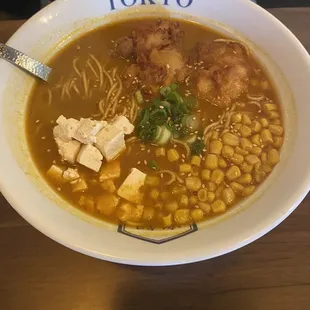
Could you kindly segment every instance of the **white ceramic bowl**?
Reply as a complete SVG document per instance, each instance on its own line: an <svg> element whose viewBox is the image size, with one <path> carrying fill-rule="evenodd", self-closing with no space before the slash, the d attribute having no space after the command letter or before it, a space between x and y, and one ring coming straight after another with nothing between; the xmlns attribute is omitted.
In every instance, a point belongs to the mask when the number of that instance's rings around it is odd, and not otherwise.
<svg viewBox="0 0 310 310"><path fill-rule="evenodd" d="M189 18L246 41L252 50L268 70L280 95L283 104L286 134L281 163L255 195L217 220L184 229L171 236L171 232L142 232L123 230L112 225L98 221L74 209L54 193L41 178L32 161L25 141L24 124L25 107L34 79L4 61L0 60L0 96L1 100L0 145L1 154L0 167L0 179L1 191L17 212L36 228L51 238L70 248L91 256L115 262L140 265L169 265L193 262L218 256L239 248L259 238L284 220L298 205L309 190L310 178L310 148L309 144L310 126L309 118L310 112L310 62L308 54L293 34L271 15L248 0L157 0L160 5L148 4L156 1L144 0L59 0L41 11L24 24L11 38L8 44L44 62L69 41L90 29L109 22L144 15L159 15L168 14L182 18ZM138 234L142 238L149 238L150 243L129 236Z"/></svg>

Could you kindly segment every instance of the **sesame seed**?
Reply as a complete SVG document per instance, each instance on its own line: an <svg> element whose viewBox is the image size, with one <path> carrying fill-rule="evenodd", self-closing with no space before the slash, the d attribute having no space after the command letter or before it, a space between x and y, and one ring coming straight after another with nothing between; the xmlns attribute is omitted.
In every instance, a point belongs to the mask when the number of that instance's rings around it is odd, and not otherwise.
<svg viewBox="0 0 310 310"><path fill-rule="evenodd" d="M145 160L144 159L144 164L147 165L147 161Z"/></svg>

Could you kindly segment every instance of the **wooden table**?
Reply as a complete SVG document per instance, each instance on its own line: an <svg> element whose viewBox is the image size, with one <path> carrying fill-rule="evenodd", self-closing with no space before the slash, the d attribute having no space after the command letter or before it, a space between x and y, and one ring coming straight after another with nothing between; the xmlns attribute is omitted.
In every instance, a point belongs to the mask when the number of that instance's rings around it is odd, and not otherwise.
<svg viewBox="0 0 310 310"><path fill-rule="evenodd" d="M154 309L158 310L189 309L274 310L305 310L310 308L310 196L308 196L295 212L281 225L265 236L254 243L231 254L212 260L185 266L158 268L146 268L123 266L96 260L71 251L49 239L33 228L18 215L2 197L0 201L0 310L107 310ZM276 9L270 11L279 18L294 32L304 45L310 49L310 9ZM9 37L23 22L19 21L0 22L0 41L6 41Z"/></svg>

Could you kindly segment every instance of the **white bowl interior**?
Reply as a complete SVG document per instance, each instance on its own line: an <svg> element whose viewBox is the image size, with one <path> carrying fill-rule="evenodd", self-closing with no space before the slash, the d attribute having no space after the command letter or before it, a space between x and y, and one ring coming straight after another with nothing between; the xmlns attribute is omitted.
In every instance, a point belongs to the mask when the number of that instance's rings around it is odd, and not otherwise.
<svg viewBox="0 0 310 310"><path fill-rule="evenodd" d="M296 38L280 23L260 8L246 0L193 1L187 8L180 7L177 1L170 1L169 6L141 5L136 1L137 5L129 9L121 5L121 1L114 0L115 10L110 11L112 2L96 0L85 1L60 0L40 12L24 25L9 41L10 45L44 62L69 41L90 29L111 21L131 18L136 16L166 14L173 16L192 19L247 42L250 47L269 72L279 93L283 107L286 130L286 138L281 162L269 178L254 196L229 212L220 219L199 225L199 230L192 234L165 244L157 245L130 238L116 232L115 226L93 219L69 205L52 191L41 178L31 159L26 143L24 129L24 120L27 97L33 84L33 79L8 63L0 60L0 95L1 99L0 146L2 153L2 159L0 163L0 183L2 192L16 210L35 227L53 239L77 251L100 258L130 264L153 265L177 264L195 261L220 255L240 247L256 239L274 227L293 211L308 192L310 172L308 161L310 157L310 147L305 143L309 137L310 127L307 117L310 113L309 98L310 63L308 55Z"/></svg>

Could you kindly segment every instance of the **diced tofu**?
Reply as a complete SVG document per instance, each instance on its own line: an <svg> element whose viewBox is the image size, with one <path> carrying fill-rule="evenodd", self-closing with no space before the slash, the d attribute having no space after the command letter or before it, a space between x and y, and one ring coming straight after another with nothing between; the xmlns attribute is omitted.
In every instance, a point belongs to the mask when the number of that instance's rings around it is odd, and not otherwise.
<svg viewBox="0 0 310 310"><path fill-rule="evenodd" d="M96 135L107 125L107 121L96 121L89 119L83 119L83 118L79 121L79 125L75 132L73 136L73 138L84 144L92 144L96 142Z"/></svg>
<svg viewBox="0 0 310 310"><path fill-rule="evenodd" d="M60 182L64 182L63 175L64 169L56 165L52 165L48 171L47 170L47 175L55 181Z"/></svg>
<svg viewBox="0 0 310 310"><path fill-rule="evenodd" d="M99 181L101 182L108 179L115 179L119 178L121 173L120 162L117 160L104 164L102 167L100 173Z"/></svg>
<svg viewBox="0 0 310 310"><path fill-rule="evenodd" d="M63 172L63 178L66 179L64 180L69 182L77 179L80 177L80 176L77 170L72 168L69 168Z"/></svg>
<svg viewBox="0 0 310 310"><path fill-rule="evenodd" d="M108 125L104 128L97 134L96 139L97 139L96 146L100 151L106 159L107 161L111 161L121 154L124 151L126 147L125 142L124 135L123 131L120 130L114 126L110 125Z"/></svg>
<svg viewBox="0 0 310 310"><path fill-rule="evenodd" d="M64 141L65 142L69 142L72 138L79 125L79 121L72 118L67 119L62 115L56 120L57 126L53 128L54 139L58 138Z"/></svg>
<svg viewBox="0 0 310 310"><path fill-rule="evenodd" d="M142 202L143 198L143 194L141 191L141 187L145 184L146 174L135 168L133 168L131 172L120 187L117 192L119 196L127 200L132 203L139 204Z"/></svg>
<svg viewBox="0 0 310 310"><path fill-rule="evenodd" d="M85 180L83 179L80 179L72 181L72 192L85 192L88 188L88 186Z"/></svg>
<svg viewBox="0 0 310 310"><path fill-rule="evenodd" d="M97 172L100 170L102 163L103 156L97 148L89 144L87 145L82 145L81 149L78 154L77 157L77 162L92 170Z"/></svg>
<svg viewBox="0 0 310 310"><path fill-rule="evenodd" d="M112 214L116 209L117 206L120 200L118 197L112 194L108 193L107 193L103 195L102 195L97 198L97 208L99 212L107 216Z"/></svg>
<svg viewBox="0 0 310 310"><path fill-rule="evenodd" d="M111 124L112 125L122 131L123 131L124 134L127 135L131 134L134 130L134 125L132 125L128 119L124 116L117 116Z"/></svg>
<svg viewBox="0 0 310 310"><path fill-rule="evenodd" d="M62 159L72 164L74 164L76 161L77 156L79 152L81 144L78 141L72 140L68 142L64 142L63 140L59 138L55 138L55 140L58 146L58 149L59 153L62 157Z"/></svg>

